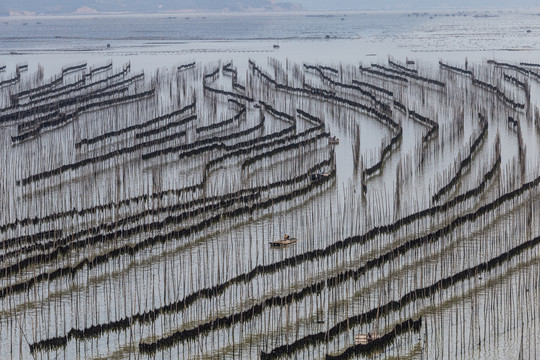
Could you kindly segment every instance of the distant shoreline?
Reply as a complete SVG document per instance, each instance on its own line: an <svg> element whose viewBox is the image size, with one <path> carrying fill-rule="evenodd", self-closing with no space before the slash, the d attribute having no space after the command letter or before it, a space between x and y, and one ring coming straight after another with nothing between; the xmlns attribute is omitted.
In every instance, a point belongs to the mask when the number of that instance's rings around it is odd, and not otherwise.
<svg viewBox="0 0 540 360"><path fill-rule="evenodd" d="M51 13L8 15L0 15L0 19L4 21L11 19L61 18L122 17L161 17L165 18L178 17L227 16L298 16L304 15L310 17L336 17L351 14L409 14L417 16L434 16L438 15L442 16L484 14L513 13L523 13L540 16L540 7L536 8L435 8L423 10L419 9L375 9L353 10L305 10L261 11L220 11L187 9L183 10L172 10L156 12L100 12L78 13Z"/></svg>

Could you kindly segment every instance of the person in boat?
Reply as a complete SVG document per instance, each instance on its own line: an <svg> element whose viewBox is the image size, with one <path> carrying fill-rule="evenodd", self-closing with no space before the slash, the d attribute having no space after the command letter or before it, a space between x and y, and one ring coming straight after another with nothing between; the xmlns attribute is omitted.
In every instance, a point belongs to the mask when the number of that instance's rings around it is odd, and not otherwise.
<svg viewBox="0 0 540 360"><path fill-rule="evenodd" d="M289 235L287 233L284 237L285 240L288 240L289 239Z"/></svg>
<svg viewBox="0 0 540 360"><path fill-rule="evenodd" d="M367 341L371 341L372 340L372 336L371 333L368 332L367 337Z"/></svg>

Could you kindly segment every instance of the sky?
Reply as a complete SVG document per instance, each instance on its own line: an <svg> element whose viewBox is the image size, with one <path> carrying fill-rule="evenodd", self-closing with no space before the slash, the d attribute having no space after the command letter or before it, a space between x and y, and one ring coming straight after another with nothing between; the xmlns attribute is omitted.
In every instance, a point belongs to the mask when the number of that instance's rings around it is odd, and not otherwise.
<svg viewBox="0 0 540 360"><path fill-rule="evenodd" d="M59 14L103 12L154 12L187 9L219 11L225 9L232 11L241 11L257 9L272 10L355 10L388 9L423 10L443 8L499 8L503 7L522 8L540 8L540 0L447 0L443 1L429 0L378 0L374 1L360 0L0 0L0 15L5 16L25 13L48 14Z"/></svg>
<svg viewBox="0 0 540 360"><path fill-rule="evenodd" d="M540 7L540 1L536 0L449 0L445 1L429 0L378 0L374 1L358 0L338 0L334 1L322 0L297 0L307 9L319 9L332 8L337 10L352 9L359 10L375 8L378 9L414 9L418 10L425 9L448 8L472 8L495 7L510 7L514 8L521 7Z"/></svg>

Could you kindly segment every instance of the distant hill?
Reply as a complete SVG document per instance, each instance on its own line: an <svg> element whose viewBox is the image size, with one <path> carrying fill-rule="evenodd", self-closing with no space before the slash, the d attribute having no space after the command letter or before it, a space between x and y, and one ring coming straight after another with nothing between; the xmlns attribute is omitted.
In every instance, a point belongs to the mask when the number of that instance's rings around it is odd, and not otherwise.
<svg viewBox="0 0 540 360"><path fill-rule="evenodd" d="M441 2L430 0L389 0L372 2L355 0L341 0L337 1L319 0L180 0L0 0L0 16L23 14L48 14L52 15L82 13L92 14L97 13L123 12L138 13L151 13L175 11L269 11L316 10L351 10L384 9L422 10L435 9L504 8L509 9L526 8L537 8L540 12L540 3L536 0L514 0L510 2L506 0L457 0Z"/></svg>
<svg viewBox="0 0 540 360"><path fill-rule="evenodd" d="M127 12L140 13L151 13L171 11L282 11L302 10L302 5L296 2L288 1L262 0L144 0L49 0L45 1L39 0L1 0L0 7L0 15L5 16L10 15L37 14L58 14L91 13Z"/></svg>

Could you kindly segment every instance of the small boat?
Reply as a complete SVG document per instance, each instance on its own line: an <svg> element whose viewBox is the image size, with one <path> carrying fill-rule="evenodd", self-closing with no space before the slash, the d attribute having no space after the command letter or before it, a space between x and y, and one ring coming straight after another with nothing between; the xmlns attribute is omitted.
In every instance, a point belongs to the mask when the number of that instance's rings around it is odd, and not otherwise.
<svg viewBox="0 0 540 360"><path fill-rule="evenodd" d="M331 136L329 139L329 144L335 144L335 145L339 144L339 138L338 138L335 136Z"/></svg>
<svg viewBox="0 0 540 360"><path fill-rule="evenodd" d="M274 44L273 47L274 49L278 49L281 47L277 44Z"/></svg>
<svg viewBox="0 0 540 360"><path fill-rule="evenodd" d="M355 338L355 345L366 345L374 340L381 338L379 334L373 334L369 333L367 334L357 334Z"/></svg>
<svg viewBox="0 0 540 360"><path fill-rule="evenodd" d="M320 173L315 173L311 174L311 180L313 181L317 181L322 180L330 175L329 173L325 173L319 172Z"/></svg>
<svg viewBox="0 0 540 360"><path fill-rule="evenodd" d="M275 241L271 241L269 242L270 246L285 246L290 245L296 243L297 239L295 238L290 237L289 235L285 235L283 238Z"/></svg>

